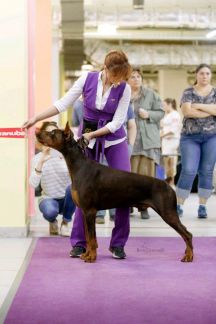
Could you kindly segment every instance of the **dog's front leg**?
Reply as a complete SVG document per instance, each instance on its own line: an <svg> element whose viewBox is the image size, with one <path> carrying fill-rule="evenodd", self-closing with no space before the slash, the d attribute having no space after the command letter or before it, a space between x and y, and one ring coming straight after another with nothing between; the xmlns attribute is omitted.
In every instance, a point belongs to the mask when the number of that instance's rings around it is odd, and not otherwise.
<svg viewBox="0 0 216 324"><path fill-rule="evenodd" d="M85 210L83 211L85 228L86 242L87 246L86 247L86 251L85 253L81 255L81 259L85 261L86 262L94 262L96 261L97 253L96 251L98 246L97 244L96 235L95 222L97 210L96 209L92 209L87 211Z"/></svg>

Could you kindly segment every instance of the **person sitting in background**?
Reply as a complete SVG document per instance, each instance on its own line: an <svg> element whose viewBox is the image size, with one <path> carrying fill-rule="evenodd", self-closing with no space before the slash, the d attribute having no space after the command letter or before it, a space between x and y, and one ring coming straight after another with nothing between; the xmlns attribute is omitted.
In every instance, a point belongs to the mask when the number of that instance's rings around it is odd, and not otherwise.
<svg viewBox="0 0 216 324"><path fill-rule="evenodd" d="M160 129L159 124L164 115L164 114L161 98L153 90L142 86L142 75L140 69L133 69L132 73L128 80L132 92L131 101L134 106L134 109L137 132L131 159L131 164L132 172L144 175L155 177L156 175L156 164L160 165L160 159L161 153L160 146L161 148L160 139ZM141 219L148 219L149 215L147 209L141 212Z"/></svg>
<svg viewBox="0 0 216 324"><path fill-rule="evenodd" d="M161 129L160 134L161 138L161 142L163 161L166 177L166 181L172 186L174 186L174 178L176 174L178 155L178 151L180 139L180 135L182 124L180 115L177 110L176 105L176 100L171 98L164 99L164 106L165 114L164 118L160 121Z"/></svg>
<svg viewBox="0 0 216 324"><path fill-rule="evenodd" d="M65 236L69 236L70 232L68 224L71 220L75 209L75 205L71 196L71 181L67 167L64 159L60 152L57 151L48 147L42 146L42 151L34 156L32 160L32 169L29 181L34 188L38 187L40 182L42 190L42 195L39 199L39 208L42 213L44 218L49 222L49 229L50 235L58 235L59 231L57 218L58 214L62 214L63 217L60 228L60 235ZM56 122L44 122L41 128L42 130L51 131L54 129L58 128Z"/></svg>

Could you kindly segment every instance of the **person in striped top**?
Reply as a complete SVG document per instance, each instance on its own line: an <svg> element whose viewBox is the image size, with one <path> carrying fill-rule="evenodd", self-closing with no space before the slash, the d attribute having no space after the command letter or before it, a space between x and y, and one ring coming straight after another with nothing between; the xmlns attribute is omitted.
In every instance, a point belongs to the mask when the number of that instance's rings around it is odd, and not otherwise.
<svg viewBox="0 0 216 324"><path fill-rule="evenodd" d="M60 228L60 235L69 237L70 233L68 225L76 208L71 196L71 181L65 160L60 152L45 146L42 146L42 151L34 156L32 160L32 169L29 181L31 185L35 188L41 183L42 195L38 200L39 208L42 213L44 218L49 222L49 231L51 235L58 235L59 233L57 217L60 213L63 216ZM54 129L59 128L55 122L44 122L41 128L42 130L51 131Z"/></svg>

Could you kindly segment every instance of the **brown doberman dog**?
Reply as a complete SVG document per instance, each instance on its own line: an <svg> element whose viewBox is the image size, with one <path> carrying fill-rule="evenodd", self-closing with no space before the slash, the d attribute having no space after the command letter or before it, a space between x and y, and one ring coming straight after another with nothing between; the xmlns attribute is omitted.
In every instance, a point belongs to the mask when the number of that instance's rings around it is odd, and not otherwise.
<svg viewBox="0 0 216 324"><path fill-rule="evenodd" d="M193 259L192 235L181 222L176 211L177 205L175 191L164 181L150 177L113 169L98 163L86 157L83 151L83 145L87 146L83 137L76 142L68 123L64 130L58 129L52 130L51 132L36 130L36 136L39 142L45 145L60 151L63 155L66 161L72 181L72 196L75 204L83 210L87 247L86 252L80 257L87 262L93 262L96 260L97 238L96 240L95 220L97 211L118 207L136 207L140 210L150 207L156 211L162 218L167 223L181 235L186 244L185 254L181 261L190 263Z"/></svg>

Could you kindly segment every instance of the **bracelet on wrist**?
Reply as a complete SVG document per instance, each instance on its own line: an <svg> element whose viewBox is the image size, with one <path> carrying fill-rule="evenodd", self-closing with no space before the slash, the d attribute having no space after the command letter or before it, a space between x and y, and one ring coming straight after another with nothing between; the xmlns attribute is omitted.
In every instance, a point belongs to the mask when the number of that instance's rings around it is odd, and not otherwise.
<svg viewBox="0 0 216 324"><path fill-rule="evenodd" d="M36 173L42 174L41 173L43 172L41 171L36 168L35 169Z"/></svg>

